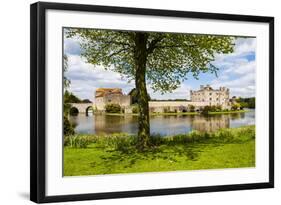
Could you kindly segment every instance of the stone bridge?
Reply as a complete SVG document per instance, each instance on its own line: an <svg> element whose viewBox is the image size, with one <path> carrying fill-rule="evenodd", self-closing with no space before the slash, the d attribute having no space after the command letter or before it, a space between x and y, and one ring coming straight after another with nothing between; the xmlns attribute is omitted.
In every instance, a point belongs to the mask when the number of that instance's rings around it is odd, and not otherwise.
<svg viewBox="0 0 281 205"><path fill-rule="evenodd" d="M93 103L70 103L71 107L71 109L75 109L75 108L77 109L79 113L86 113L84 114L88 115L89 110L93 111Z"/></svg>

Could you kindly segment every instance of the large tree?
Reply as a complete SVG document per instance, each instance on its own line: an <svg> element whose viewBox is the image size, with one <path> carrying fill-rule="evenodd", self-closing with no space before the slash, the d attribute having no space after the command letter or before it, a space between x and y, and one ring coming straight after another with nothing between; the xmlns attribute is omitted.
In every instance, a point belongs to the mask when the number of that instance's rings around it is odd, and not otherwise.
<svg viewBox="0 0 281 205"><path fill-rule="evenodd" d="M134 79L138 97L139 114L138 145L141 150L149 145L149 138L150 132L147 84L148 82L154 91L160 91L163 93L172 91L178 87L182 81L187 79L187 74L191 73L196 79L200 72L208 72L216 73L217 68L210 63L215 60L215 53L229 53L233 52L233 38L228 36L185 34L173 33L143 32L121 31L114 31L90 29L69 29L66 33L68 37L75 37L80 39L82 50L82 55L88 63L96 65L102 65L106 69L110 69L119 73L126 77L130 81Z"/></svg>

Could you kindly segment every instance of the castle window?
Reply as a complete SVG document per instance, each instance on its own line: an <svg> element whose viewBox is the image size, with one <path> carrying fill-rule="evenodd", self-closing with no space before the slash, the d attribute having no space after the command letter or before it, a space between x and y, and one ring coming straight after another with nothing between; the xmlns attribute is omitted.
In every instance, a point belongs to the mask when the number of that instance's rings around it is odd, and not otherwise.
<svg viewBox="0 0 281 205"><path fill-rule="evenodd" d="M212 95L212 93L209 93L209 95Z"/></svg>
<svg viewBox="0 0 281 205"><path fill-rule="evenodd" d="M210 102L212 99L213 98L209 98Z"/></svg>

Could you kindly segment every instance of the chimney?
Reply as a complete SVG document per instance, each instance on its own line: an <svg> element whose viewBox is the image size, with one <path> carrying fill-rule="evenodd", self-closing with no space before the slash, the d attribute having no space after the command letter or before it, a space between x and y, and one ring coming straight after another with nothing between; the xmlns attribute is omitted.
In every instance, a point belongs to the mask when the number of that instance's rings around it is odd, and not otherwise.
<svg viewBox="0 0 281 205"><path fill-rule="evenodd" d="M204 89L204 85L200 85L200 90L203 90Z"/></svg>

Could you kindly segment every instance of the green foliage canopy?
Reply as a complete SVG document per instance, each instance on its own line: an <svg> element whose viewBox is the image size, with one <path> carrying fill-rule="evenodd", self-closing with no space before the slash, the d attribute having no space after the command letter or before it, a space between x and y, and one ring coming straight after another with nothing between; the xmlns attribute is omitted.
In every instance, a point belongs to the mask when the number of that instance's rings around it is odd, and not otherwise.
<svg viewBox="0 0 281 205"><path fill-rule="evenodd" d="M76 96L72 93L67 90L64 92L64 103L81 103L82 101L81 99Z"/></svg>
<svg viewBox="0 0 281 205"><path fill-rule="evenodd" d="M146 79L150 84L153 90L163 92L161 93L170 92L179 87L180 83L187 78L187 74L191 73L196 79L200 72L207 72L216 73L217 69L211 62L215 60L215 54L224 54L233 52L234 38L228 36L208 35L169 33L145 32L144 34L146 38ZM134 62L136 48L135 39L137 32L127 31L114 31L104 30L71 28L66 31L67 37L79 36L82 49L82 55L88 63L96 65L102 65L106 69L110 69L123 75L129 80L135 80L136 72Z"/></svg>

